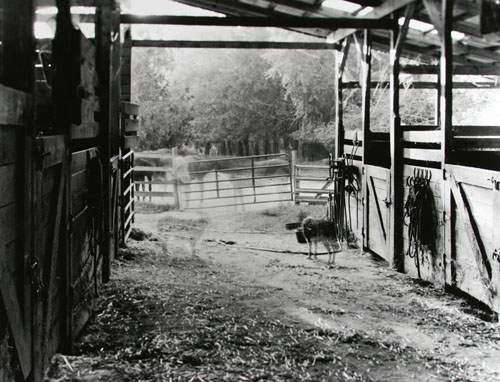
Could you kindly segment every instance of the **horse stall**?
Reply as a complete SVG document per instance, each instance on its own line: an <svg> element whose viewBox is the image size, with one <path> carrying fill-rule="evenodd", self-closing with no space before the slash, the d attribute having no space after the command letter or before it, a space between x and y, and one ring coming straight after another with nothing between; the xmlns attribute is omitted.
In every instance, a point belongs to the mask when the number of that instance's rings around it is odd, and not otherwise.
<svg viewBox="0 0 500 382"><path fill-rule="evenodd" d="M95 9L96 39L89 39L72 25L69 3L58 1L57 28L54 39L34 41L32 29L35 5L32 1L0 2L2 23L0 60L1 64L0 107L0 234L0 380L42 380L44 371L52 355L59 350L71 353L73 343L92 313L101 284L109 279L111 262L121 241L128 235L133 214L133 190L131 186L131 149L137 142L138 106L127 102L120 106L120 40L111 40L111 31L119 31L118 9L103 1ZM36 5L52 5L50 1L38 1Z"/></svg>
<svg viewBox="0 0 500 382"><path fill-rule="evenodd" d="M441 66L421 52L420 61L412 53L419 36L409 35L404 25L390 35L389 46L391 69L386 77L373 79L371 75L371 56L372 48L381 46L380 33L367 31L355 38L345 37L337 57L337 97L336 104L337 126L336 156L349 159L351 172L357 174L361 187L355 210L352 203L350 210L363 216L362 227L357 233L364 249L381 257L398 270L470 298L474 302L497 313L500 313L499 278L499 239L500 193L498 180L500 176L499 127L481 124L480 110L474 110L478 120L462 122L464 112L452 103L465 90L480 92L497 91L500 72L497 65L483 65L460 59L451 54L451 36L439 40L438 50ZM387 93L391 115L384 131L374 131L370 123L370 96L378 88L383 88ZM418 98L419 91L434 102L434 110L430 110L427 120L420 123L403 109L399 99L404 96ZM344 126L346 91L350 89L359 89L361 101L358 113L362 116L359 125ZM343 76L348 54L358 54L360 62L357 82ZM415 12L409 6L406 12ZM499 59L496 54L491 60Z"/></svg>

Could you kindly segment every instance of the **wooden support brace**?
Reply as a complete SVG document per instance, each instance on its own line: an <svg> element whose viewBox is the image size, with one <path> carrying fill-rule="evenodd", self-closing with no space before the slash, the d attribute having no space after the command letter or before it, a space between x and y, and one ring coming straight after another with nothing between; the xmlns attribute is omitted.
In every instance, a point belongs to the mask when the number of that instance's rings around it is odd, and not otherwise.
<svg viewBox="0 0 500 382"><path fill-rule="evenodd" d="M7 316L10 329L15 345L23 376L26 380L31 372L32 364L32 358L30 346L27 339L26 333L32 329L25 324L19 303L20 300L15 287L16 283L9 271L5 259L4 249L2 246L0 254L0 291Z"/></svg>
<svg viewBox="0 0 500 382"><path fill-rule="evenodd" d="M492 268L489 261L483 244L481 240L478 227L474 219L473 214L465 193L460 183L459 184L451 173L450 176L450 188L458 210L464 217L465 231L469 240L479 272L481 281L484 287L491 293Z"/></svg>
<svg viewBox="0 0 500 382"><path fill-rule="evenodd" d="M47 291L45 298L47 302L45 309L43 323L44 321L43 338L42 343L47 346L49 338L51 320L50 319L54 300L53 296L57 285L56 280L56 270L58 261L57 261L59 249L61 227L64 196L66 177L66 162L64 159L60 166L61 167L59 184L57 196L57 200L53 236L49 266Z"/></svg>
<svg viewBox="0 0 500 382"><path fill-rule="evenodd" d="M415 11L415 3L412 3L406 7L404 16L405 20L403 25L400 29L395 46L395 55L396 59L399 59L405 42L409 27L409 25Z"/></svg>

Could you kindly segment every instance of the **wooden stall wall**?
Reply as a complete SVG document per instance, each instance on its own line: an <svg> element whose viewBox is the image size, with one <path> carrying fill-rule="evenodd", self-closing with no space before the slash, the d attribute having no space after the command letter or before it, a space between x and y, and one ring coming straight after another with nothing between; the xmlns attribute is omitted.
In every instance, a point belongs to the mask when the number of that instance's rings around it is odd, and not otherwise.
<svg viewBox="0 0 500 382"><path fill-rule="evenodd" d="M70 77L71 87L76 90L71 101L70 132L68 137L70 154L67 169L67 181L68 193L66 213L70 229L67 236L67 252L70 259L67 269L67 286L69 290L67 305L68 324L67 343L69 347L87 321L92 311L102 278L103 257L102 252L104 210L103 205L103 180L102 159L98 148L101 132L99 121L100 105L97 94L98 78L96 71L96 49L93 42L87 39L79 30L72 29L68 32L71 37L70 44L72 48Z"/></svg>
<svg viewBox="0 0 500 382"><path fill-rule="evenodd" d="M36 266L30 253L31 231L30 210L23 207L26 202L30 205L31 196L30 192L31 174L29 161L25 167L24 149L26 130L30 128L32 113L32 98L30 94L0 85L0 175L2 180L0 184L0 316L0 380L11 380L20 373L25 379L30 375L32 368L32 357L31 353L32 339L31 332L32 276L29 272L31 266Z"/></svg>
<svg viewBox="0 0 500 382"><path fill-rule="evenodd" d="M32 302L40 297L35 293L38 288L32 267L36 265L31 251L32 235L31 205L32 165L31 150L33 131L33 59L34 45L32 29L33 15L33 6L31 1L0 1L0 172L1 179L0 186L0 380L27 379L32 375L33 366L32 347Z"/></svg>

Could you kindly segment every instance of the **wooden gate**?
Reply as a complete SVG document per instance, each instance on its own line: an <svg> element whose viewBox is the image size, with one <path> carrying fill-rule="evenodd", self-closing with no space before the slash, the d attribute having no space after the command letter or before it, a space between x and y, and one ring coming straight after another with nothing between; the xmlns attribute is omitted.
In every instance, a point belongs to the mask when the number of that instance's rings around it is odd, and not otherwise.
<svg viewBox="0 0 500 382"><path fill-rule="evenodd" d="M389 258L388 237L390 231L389 224L391 186L390 181L390 169L367 165L365 166L364 187L365 202L364 215L364 247L375 253L392 264L392 259Z"/></svg>
<svg viewBox="0 0 500 382"><path fill-rule="evenodd" d="M448 284L461 290L492 307L496 312L500 312L500 281L499 277L500 257L500 173L486 170L475 169L471 171L467 167L448 165L446 169L448 187L444 193L452 200L447 204L449 209L446 213L445 227L446 231L446 280Z"/></svg>
<svg viewBox="0 0 500 382"><path fill-rule="evenodd" d="M139 111L139 106L135 104L127 102L122 102L121 107L121 121L120 119L122 138L120 154L120 176L121 180L120 221L121 232L120 233L120 242L123 246L130 233L134 219L134 208L135 192L133 175L134 169L134 155L133 147L137 146L138 140L137 134L139 125L138 115Z"/></svg>
<svg viewBox="0 0 500 382"><path fill-rule="evenodd" d="M66 232L69 227L65 224L66 218L63 210L67 188L66 163L67 136L63 135L50 136L37 138L35 142L37 160L35 171L33 196L35 203L34 209L35 243L34 249L35 261L32 265L35 298L33 324L35 332L33 338L35 368L41 371L48 361L48 357L55 352L61 340L71 322L64 319L70 317L70 312L64 312L63 308L70 299L68 286L70 282L71 259L65 256L66 249L63 245L66 241Z"/></svg>

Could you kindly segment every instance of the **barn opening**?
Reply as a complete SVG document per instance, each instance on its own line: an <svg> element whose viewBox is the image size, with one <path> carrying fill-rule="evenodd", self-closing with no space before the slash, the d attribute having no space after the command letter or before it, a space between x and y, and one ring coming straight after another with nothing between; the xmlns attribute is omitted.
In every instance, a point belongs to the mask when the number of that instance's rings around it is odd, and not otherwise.
<svg viewBox="0 0 500 382"><path fill-rule="evenodd" d="M390 266L413 277L472 297L494 312L499 313L499 174L498 81L499 71L498 4L494 1L291 1L179 1L186 4L212 11L225 17L127 14L112 0L39 1L1 2L0 67L2 106L0 113L0 171L2 175L0 199L0 290L0 376L7 380L40 380L51 356L57 349L68 353L92 314L98 294L113 272L113 259L132 231L137 198L148 197L148 191L136 191L133 175L138 169L135 147L141 142L141 105L131 102L131 52L146 47L195 47L335 50L333 89L332 162L313 165L331 175L333 161L344 156L356 185L356 193L348 193L342 213L352 217L350 228L360 247L385 259ZM240 166L267 175L260 160L268 160L267 167L288 169L289 180L282 180L283 194L299 205L328 201L328 186L317 189L299 182L324 175L308 174L304 164L296 163L279 133L266 141L209 142L205 149L254 157ZM298 41L228 41L136 39L125 28L139 24L194 25L284 28L320 38L322 42ZM408 228L408 208L415 207L415 192L423 184L432 199L431 228L423 246L421 233ZM258 185L253 174L241 188L251 189L250 203L256 202ZM211 192L223 197L224 192L217 178ZM220 159L215 170L223 169L225 159ZM194 172L214 172L198 167ZM214 171L215 178L225 171Z"/></svg>

